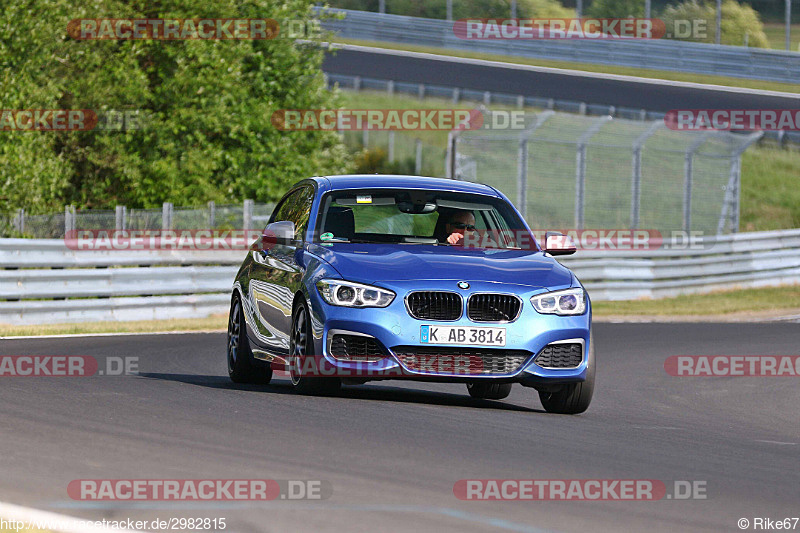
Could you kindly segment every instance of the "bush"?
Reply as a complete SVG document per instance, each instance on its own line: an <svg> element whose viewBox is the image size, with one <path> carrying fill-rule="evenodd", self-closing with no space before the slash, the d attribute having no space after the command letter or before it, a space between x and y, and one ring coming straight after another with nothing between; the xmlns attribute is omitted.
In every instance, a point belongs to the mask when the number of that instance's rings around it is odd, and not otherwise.
<svg viewBox="0 0 800 533"><path fill-rule="evenodd" d="M644 17L645 12L643 0L594 0L586 11L587 16L593 18L615 18L638 17Z"/></svg>
<svg viewBox="0 0 800 533"><path fill-rule="evenodd" d="M759 15L753 8L745 4L740 4L734 0L726 0L722 3L721 18L721 44L734 45L744 45L746 34L749 47L768 48L769 43L764 31ZM668 34L675 27L675 20L705 20L706 34L694 36L685 40L711 43L715 42L716 26L716 7L714 2L700 2L696 0L689 0L680 4L667 6L661 17L665 22Z"/></svg>
<svg viewBox="0 0 800 533"><path fill-rule="evenodd" d="M354 172L360 174L390 174L411 175L415 175L415 162L414 158L407 158L390 162L388 160L388 155L385 150L378 148L373 149L363 149L355 156L355 168Z"/></svg>

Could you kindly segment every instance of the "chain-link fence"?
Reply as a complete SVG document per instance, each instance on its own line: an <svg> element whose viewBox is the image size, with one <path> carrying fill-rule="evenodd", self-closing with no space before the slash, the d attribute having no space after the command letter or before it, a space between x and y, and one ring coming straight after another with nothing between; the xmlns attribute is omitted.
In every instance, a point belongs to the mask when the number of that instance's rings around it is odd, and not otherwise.
<svg viewBox="0 0 800 533"><path fill-rule="evenodd" d="M525 114L524 129L453 132L449 143L448 177L491 184L508 195L533 226L539 228L643 228L664 231L683 230L717 234L737 231L739 223L740 157L742 152L760 137L762 133L744 134L710 131L675 131L666 128L663 120L643 121L576 115L551 111Z"/></svg>
<svg viewBox="0 0 800 533"><path fill-rule="evenodd" d="M161 209L140 209L117 205L115 210L77 210L72 206L66 206L63 212L50 214L30 215L20 208L16 213L0 215L0 237L53 238L63 238L69 230L151 230L174 229L196 230L203 229L255 229L264 227L274 207L273 203L256 203L251 200L245 200L241 205L217 205L211 201L204 207L175 207L170 203L164 203Z"/></svg>

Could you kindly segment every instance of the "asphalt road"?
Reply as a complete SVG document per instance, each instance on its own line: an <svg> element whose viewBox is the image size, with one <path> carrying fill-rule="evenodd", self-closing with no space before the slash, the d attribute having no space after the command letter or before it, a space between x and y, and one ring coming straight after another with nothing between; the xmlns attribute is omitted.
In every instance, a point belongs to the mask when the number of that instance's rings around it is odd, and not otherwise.
<svg viewBox="0 0 800 533"><path fill-rule="evenodd" d="M797 109L800 105L800 95L769 94L763 91L732 90L719 87L659 81L655 83L645 80L626 77L538 68L494 62L485 62L425 54L405 54L390 50L351 46L327 55L322 69L329 73L439 85L536 97L550 98L663 112L673 109Z"/></svg>
<svg viewBox="0 0 800 533"><path fill-rule="evenodd" d="M0 341L0 355L74 355L139 357L140 376L72 378L0 377L0 500L80 517L163 518L178 516L227 517L229 531L467 532L474 531L738 531L738 518L800 516L800 430L798 377L682 378L667 376L662 365L669 355L730 354L799 354L800 326L774 324L596 324L598 367L595 401L586 413L577 417L544 414L534 391L517 386L508 400L500 402L471 400L462 385L389 382L345 388L339 398L297 397L284 379L267 386L235 386L225 372L223 334L154 335ZM249 479L254 478L323 480L333 486L333 497L322 501L251 503L80 502L69 499L66 488L71 479ZM454 498L453 483L466 478L583 479L641 479L705 481L708 499L641 502L584 501L554 502L468 502Z"/></svg>

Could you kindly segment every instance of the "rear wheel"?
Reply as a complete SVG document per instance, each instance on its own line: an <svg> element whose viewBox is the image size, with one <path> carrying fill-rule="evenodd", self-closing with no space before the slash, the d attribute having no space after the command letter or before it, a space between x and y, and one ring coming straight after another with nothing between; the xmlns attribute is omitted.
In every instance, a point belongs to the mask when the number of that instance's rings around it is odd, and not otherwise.
<svg viewBox="0 0 800 533"><path fill-rule="evenodd" d="M310 369L316 369L321 361L314 358L311 327L308 309L305 302L300 302L295 308L293 315L290 342L290 375L293 386L298 393L312 395L331 395L337 393L341 386L341 379L333 377L322 377L303 375L305 370L306 374Z"/></svg>
<svg viewBox="0 0 800 533"><path fill-rule="evenodd" d="M546 411L550 413L565 414L578 414L586 411L590 404L592 399L595 377L594 346L593 338L590 338L590 348L587 358L588 364L586 376L586 380L582 382L570 384L564 386L556 392L539 392L541 402Z"/></svg>
<svg viewBox="0 0 800 533"><path fill-rule="evenodd" d="M497 384L479 382L479 383L467 383L467 389L470 395L474 398L482 399L499 400L508 397L511 391L512 384L508 383L502 384Z"/></svg>
<svg viewBox="0 0 800 533"><path fill-rule="evenodd" d="M272 369L268 364L254 359L247 335L244 313L239 296L235 295L233 299L229 316L227 339L227 363L230 379L236 383L255 383L266 384L270 382L272 375Z"/></svg>

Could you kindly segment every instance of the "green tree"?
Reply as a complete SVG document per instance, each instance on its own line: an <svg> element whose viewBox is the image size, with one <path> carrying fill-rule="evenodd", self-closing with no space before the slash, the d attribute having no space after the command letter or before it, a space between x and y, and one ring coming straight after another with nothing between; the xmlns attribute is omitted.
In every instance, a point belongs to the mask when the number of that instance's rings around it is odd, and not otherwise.
<svg viewBox="0 0 800 533"><path fill-rule="evenodd" d="M34 211L57 208L67 202L83 207L108 207L118 203L150 208L164 201L187 205L252 198L262 201L276 200L289 184L305 176L348 171L350 158L335 132L279 132L269 120L276 109L337 108L338 96L326 90L320 67L324 55L321 47L282 37L270 40L75 40L67 33L67 23L74 18L234 18L311 19L312 2L305 0L217 0L213 4L200 0L165 0L155 3L142 0L91 0L80 4L65 0L11 0L0 40L1 109L95 109L99 114L116 109L144 110L143 129L120 132L96 130L81 132L0 132L0 183L5 191L0 210L21 207Z"/></svg>
<svg viewBox="0 0 800 533"><path fill-rule="evenodd" d="M746 4L740 4L735 0L726 0L722 3L721 16L721 44L734 45L744 45L746 39L749 46L754 47L765 48L769 46L759 15L753 8ZM667 6L661 17L665 22L668 34L675 26L675 20L703 20L706 31L698 35L693 35L685 40L715 43L716 23L716 8L715 3L705 1L689 0L680 4Z"/></svg>
<svg viewBox="0 0 800 533"><path fill-rule="evenodd" d="M586 11L587 16L594 18L613 18L644 17L644 0L594 0Z"/></svg>

